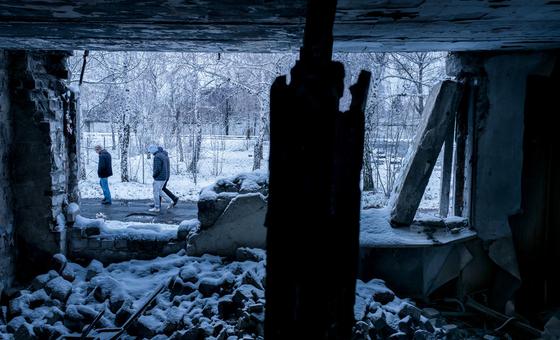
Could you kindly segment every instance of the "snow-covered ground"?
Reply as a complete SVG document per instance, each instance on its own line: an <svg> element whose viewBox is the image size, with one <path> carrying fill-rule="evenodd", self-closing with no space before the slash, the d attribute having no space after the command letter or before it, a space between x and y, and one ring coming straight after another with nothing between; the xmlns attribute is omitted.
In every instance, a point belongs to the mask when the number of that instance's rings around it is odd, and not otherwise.
<svg viewBox="0 0 560 340"><path fill-rule="evenodd" d="M166 148L170 156L172 174L168 186L181 200L197 201L201 189L215 183L219 178L234 176L240 173L252 171L253 163L253 149L254 141L240 137L214 138L210 136L204 136L202 145L201 158L199 162L199 171L196 184L192 175L187 170L187 162L180 162L176 148ZM94 144L106 144L107 150L112 154L114 175L109 178L109 185L113 199L152 199L152 159L147 159L146 154L141 155L136 152L140 147L132 147L129 169L131 182L122 183L121 178L119 152L112 150L109 143L111 139L110 134L102 133L87 133L87 139L82 136L82 154L89 156L86 165L86 180L79 183L82 198L101 198L102 194L97 177L97 168L98 156L93 150ZM440 165L438 161L427 187L420 206L422 211L436 211L439 205ZM383 193L373 192L363 192L363 208L382 207L387 204L387 199ZM267 169L269 144L265 142L264 149L264 158L260 169ZM383 167L380 167L381 177L385 176ZM84 149L89 145L90 150ZM142 157L143 161L143 173L142 170Z"/></svg>
<svg viewBox="0 0 560 340"><path fill-rule="evenodd" d="M188 161L188 154L185 155L185 162L180 162L176 148L166 148L170 156L171 168L171 177L168 184L168 188L179 197L184 200L197 201L200 190L205 187L214 183L218 179L252 171L253 163L253 140L248 141L242 138L230 137L218 140L209 136L204 136L202 143L201 156L199 163L199 171L196 184L192 174L187 171ZM153 158L147 159L146 154L139 155L133 150L129 166L130 182L121 183L121 174L119 153L107 144L106 148L112 154L113 162L113 176L109 178L109 185L113 199L152 199L152 165ZM110 141L110 135L99 133L89 133L90 150L86 152L85 147L88 143L83 143L82 153L88 157L86 164L86 180L80 182L80 190L82 198L102 198L102 192L98 182L97 171L98 156L92 149L96 144ZM264 157L261 168L266 169L268 165L268 143L264 144ZM144 166L142 171L142 157Z"/></svg>

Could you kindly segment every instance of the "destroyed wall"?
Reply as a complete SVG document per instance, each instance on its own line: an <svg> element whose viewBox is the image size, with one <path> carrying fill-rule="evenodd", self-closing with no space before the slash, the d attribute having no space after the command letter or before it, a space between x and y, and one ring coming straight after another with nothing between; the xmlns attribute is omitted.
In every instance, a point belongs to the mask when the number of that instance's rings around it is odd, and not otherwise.
<svg viewBox="0 0 560 340"><path fill-rule="evenodd" d="M462 288L466 291L472 291L484 286L501 287L493 291L491 304L498 309L503 309L506 301L511 299L521 280L516 253L512 237L510 218L519 212L521 207L523 158L524 117L527 77L533 74L546 74L551 72L553 64L553 55L548 53L457 53L448 59L448 74L455 76L469 86L470 106L469 155L477 155L466 158L472 171L467 171L466 183L470 188L470 225L475 228L482 242L470 249L475 259L465 269L462 276Z"/></svg>
<svg viewBox="0 0 560 340"><path fill-rule="evenodd" d="M76 224L71 229L70 227L68 256L75 261L82 263L87 263L94 259L106 264L115 263L134 259L139 260L148 260L176 253L182 249L186 248L185 236L181 239L175 235L172 238L167 235L142 234L138 233L134 234L105 234L100 232L99 227L95 226L85 226Z"/></svg>
<svg viewBox="0 0 560 340"><path fill-rule="evenodd" d="M14 220L12 208L12 195L9 183L9 150L12 138L10 113L10 101L8 87L8 81L7 56L5 51L0 50L0 297L3 290L10 285L14 277L14 262L15 250L13 234L14 234Z"/></svg>
<svg viewBox="0 0 560 340"><path fill-rule="evenodd" d="M24 277L47 266L46 262L54 253L65 252L65 224L64 209L69 200L68 192L77 193L76 184L68 185L71 164L68 157L68 148L75 148L75 143L66 139L73 133L70 108L77 108L70 101L69 93L64 81L69 75L66 65L66 59L70 52L52 51L10 51L8 55L9 63L9 81L11 104L10 118L13 122L13 144L10 170L12 190L14 194L13 204L14 218L18 251L18 267L27 269L17 273ZM70 153L75 159L75 151Z"/></svg>

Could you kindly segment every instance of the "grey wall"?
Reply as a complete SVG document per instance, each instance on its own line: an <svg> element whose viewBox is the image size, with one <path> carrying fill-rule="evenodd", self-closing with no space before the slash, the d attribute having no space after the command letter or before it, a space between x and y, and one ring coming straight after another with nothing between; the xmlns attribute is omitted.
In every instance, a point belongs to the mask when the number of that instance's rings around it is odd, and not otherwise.
<svg viewBox="0 0 560 340"><path fill-rule="evenodd" d="M521 206L523 158L524 117L527 77L532 74L550 74L554 65L554 58L552 53L514 53L508 54L486 53L462 53L455 56L448 65L448 70L453 75L470 80L474 85L474 107L472 121L473 155L469 162L472 167L472 178L468 178L471 188L470 224L476 229L481 240L482 250L470 250L480 256L486 254L494 267L494 275L481 275L489 269L481 267L490 263L478 258L465 271L463 276L468 290L476 289L475 285L492 284L497 288L492 296L497 300L493 301L496 308L501 308L519 286L520 275L512 237L510 218L519 212ZM480 277L485 277L486 282L481 282Z"/></svg>
<svg viewBox="0 0 560 340"><path fill-rule="evenodd" d="M0 296L5 288L10 285L14 277L14 266L15 250L13 234L14 234L14 220L12 208L12 198L11 189L9 183L9 150L11 143L12 133L11 129L10 106L8 87L7 56L4 50L0 50Z"/></svg>

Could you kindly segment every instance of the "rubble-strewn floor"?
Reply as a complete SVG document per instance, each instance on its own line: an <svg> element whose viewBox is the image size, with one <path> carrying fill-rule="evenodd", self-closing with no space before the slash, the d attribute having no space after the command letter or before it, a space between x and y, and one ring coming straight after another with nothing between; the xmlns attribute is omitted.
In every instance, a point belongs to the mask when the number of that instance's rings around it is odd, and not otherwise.
<svg viewBox="0 0 560 340"><path fill-rule="evenodd" d="M53 339L72 333L79 335L92 321L101 310L106 311L94 328L120 327L148 298L161 284L166 287L137 321L131 324L126 333L128 338L183 339L260 339L263 335L264 309L264 281L265 271L264 252L260 250L239 249L236 261L231 262L215 256L189 257L183 252L149 261L133 260L104 267L100 262L94 260L85 268L77 264L69 262L61 255L54 256L54 269L35 278L27 289L14 292L7 306L2 306L0 314L0 339ZM416 339L456 338L461 333L455 325L446 325L434 310L419 310L408 300L399 298L378 279L366 283L358 281L356 296L355 314L357 321L354 329L355 339L379 338ZM100 334L93 330L90 335ZM106 337L111 333L102 333Z"/></svg>

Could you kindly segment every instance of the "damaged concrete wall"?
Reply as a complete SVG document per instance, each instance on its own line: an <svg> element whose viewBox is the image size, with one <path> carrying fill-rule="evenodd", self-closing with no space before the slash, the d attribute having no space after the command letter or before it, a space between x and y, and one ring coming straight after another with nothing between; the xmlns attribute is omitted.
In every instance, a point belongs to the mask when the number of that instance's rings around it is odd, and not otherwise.
<svg viewBox="0 0 560 340"><path fill-rule="evenodd" d="M65 227L64 208L68 202L68 192L76 192L76 188L68 186L70 169L68 148L73 146L67 140L66 136L71 129L69 108L69 93L64 81L70 75L65 65L68 52L54 51L9 51L9 70L11 105L11 118L13 122L13 143L11 173L15 222L18 248L18 262L28 269L17 275L31 275L33 270L41 270L54 253L65 252Z"/></svg>
<svg viewBox="0 0 560 340"><path fill-rule="evenodd" d="M471 187L470 225L476 229L482 241L481 246L488 257L496 266L493 277L480 275L480 271L487 270L483 265L484 261L479 259L465 269L463 287L468 291L485 284L501 287L494 292L492 304L497 308L503 308L506 301L510 299L519 285L520 277L509 219L520 210L523 157L524 110L527 78L530 74L546 73L551 71L553 58L549 53L514 53L510 54L482 53L461 53L453 56L448 61L448 73L471 84L474 88L474 107L472 120L473 128L473 156L469 163L472 168L472 178L467 179ZM490 281L484 283L473 279L485 277Z"/></svg>
<svg viewBox="0 0 560 340"><path fill-rule="evenodd" d="M10 114L10 102L8 86L8 61L6 52L0 49L0 297L3 290L10 285L14 277L14 272L15 250L13 234L14 234L14 220L12 208L12 194L9 182L9 154L12 135Z"/></svg>

